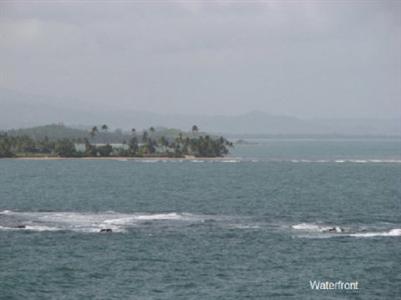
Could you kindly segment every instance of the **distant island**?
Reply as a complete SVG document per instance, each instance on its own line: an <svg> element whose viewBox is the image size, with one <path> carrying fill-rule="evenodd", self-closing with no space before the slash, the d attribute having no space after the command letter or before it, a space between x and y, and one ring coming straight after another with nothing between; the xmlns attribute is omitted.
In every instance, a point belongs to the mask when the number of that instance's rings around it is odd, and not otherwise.
<svg viewBox="0 0 401 300"><path fill-rule="evenodd" d="M53 124L31 128L11 130L0 132L0 158L9 158L30 157L34 158L49 157L81 158L112 157L162 157L171 158L198 157L212 158L226 156L229 152L229 148L234 145L222 136L214 136L200 132L198 126L193 125L190 131L186 132L174 129L157 128L153 127L138 132L133 127L130 132L123 132L120 128L110 133L108 125L94 126L88 130L71 128L61 124Z"/></svg>

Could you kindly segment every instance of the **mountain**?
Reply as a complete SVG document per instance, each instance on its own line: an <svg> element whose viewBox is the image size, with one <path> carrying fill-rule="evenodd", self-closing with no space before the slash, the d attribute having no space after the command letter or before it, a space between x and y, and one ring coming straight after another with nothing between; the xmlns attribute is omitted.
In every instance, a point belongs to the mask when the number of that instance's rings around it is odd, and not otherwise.
<svg viewBox="0 0 401 300"><path fill-rule="evenodd" d="M127 129L133 128L140 129L152 126L159 126L189 130L195 123L203 131L219 133L244 134L290 135L397 135L401 135L401 119L304 119L288 116L279 116L257 111L234 116L220 115L212 116L169 114L162 114L109 107L93 107L81 105L79 107L72 105L71 99L64 98L25 94L9 90L0 89L0 129L5 129L38 126L45 124L62 122L66 124L76 126L81 123L85 129L93 125L107 124L111 127Z"/></svg>

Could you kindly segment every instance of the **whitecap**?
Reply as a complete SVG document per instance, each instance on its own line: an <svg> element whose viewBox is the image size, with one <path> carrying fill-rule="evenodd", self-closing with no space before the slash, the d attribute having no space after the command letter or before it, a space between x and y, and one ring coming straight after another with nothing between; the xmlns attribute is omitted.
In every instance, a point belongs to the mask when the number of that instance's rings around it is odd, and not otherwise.
<svg viewBox="0 0 401 300"><path fill-rule="evenodd" d="M238 163L241 161L237 160L221 160L222 163Z"/></svg>
<svg viewBox="0 0 401 300"><path fill-rule="evenodd" d="M358 159L351 159L353 160L349 160L349 162L356 163L368 163L369 161L368 160Z"/></svg>
<svg viewBox="0 0 401 300"><path fill-rule="evenodd" d="M390 237L401 236L401 229L397 228L396 229L392 229L386 232L367 232L359 233L349 234L349 236L354 237Z"/></svg>
<svg viewBox="0 0 401 300"><path fill-rule="evenodd" d="M24 229L23 227L22 230L37 231L41 232L42 231L57 231L64 230L61 228L48 226L40 225L26 225Z"/></svg>
<svg viewBox="0 0 401 300"><path fill-rule="evenodd" d="M120 225L124 225L133 224L133 221L136 219L133 217L122 217L124 218L107 219L102 222L105 224Z"/></svg>
<svg viewBox="0 0 401 300"><path fill-rule="evenodd" d="M11 212L7 212L10 217L13 224L24 224L25 227L21 229L40 231L51 231L62 230L80 232L99 232L103 229L110 229L114 232L125 232L127 228L139 225L144 222L152 221L179 222L183 221L196 222L201 222L205 220L206 216L199 215L195 215L188 213L178 213L174 212L168 213L117 213L113 212L97 213L60 212ZM20 229L6 224L1 224L0 230Z"/></svg>
<svg viewBox="0 0 401 300"><path fill-rule="evenodd" d="M184 219L184 216L176 213L167 213L163 214L154 214L144 215L140 215L133 217L137 220L177 220Z"/></svg>
<svg viewBox="0 0 401 300"><path fill-rule="evenodd" d="M291 227L296 230L314 231L321 231L321 227L319 225L312 223L299 223L301 224L292 225Z"/></svg>
<svg viewBox="0 0 401 300"><path fill-rule="evenodd" d="M11 227L1 226L0 225L0 230L17 230L18 228Z"/></svg>
<svg viewBox="0 0 401 300"><path fill-rule="evenodd" d="M381 160L377 159L373 159L369 160L369 162L374 163L401 163L401 160L389 159L385 159Z"/></svg>
<svg viewBox="0 0 401 300"><path fill-rule="evenodd" d="M296 230L299 230L313 232L333 233L339 233L344 232L344 229L338 226L320 225L313 223L299 223L301 224L292 225L291 227Z"/></svg>

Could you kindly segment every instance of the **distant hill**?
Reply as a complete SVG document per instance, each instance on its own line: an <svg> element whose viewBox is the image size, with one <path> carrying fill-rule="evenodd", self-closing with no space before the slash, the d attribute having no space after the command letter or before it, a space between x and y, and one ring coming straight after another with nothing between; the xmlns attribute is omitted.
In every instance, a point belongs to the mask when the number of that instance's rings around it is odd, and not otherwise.
<svg viewBox="0 0 401 300"><path fill-rule="evenodd" d="M93 107L84 106L76 107L71 107L69 99L25 94L9 90L0 89L0 129L5 129L38 126L45 124L63 122L69 125L85 124L82 127L87 127L93 124L101 124L106 123L114 128L122 128L128 130L132 128L140 129L152 126L158 127L176 128L187 131L195 124L202 130L217 133L273 135L397 135L401 135L401 119L304 119L288 116L277 116L263 112L255 111L239 115L231 116L218 115L214 116L189 115L171 114L171 115L125 109Z"/></svg>
<svg viewBox="0 0 401 300"><path fill-rule="evenodd" d="M12 136L28 136L36 140L41 140L46 137L52 140L67 138L71 139L72 138L84 138L89 136L89 132L84 130L76 129L65 126L62 124L50 124L52 125L47 125L28 128L16 129L8 130L8 134Z"/></svg>

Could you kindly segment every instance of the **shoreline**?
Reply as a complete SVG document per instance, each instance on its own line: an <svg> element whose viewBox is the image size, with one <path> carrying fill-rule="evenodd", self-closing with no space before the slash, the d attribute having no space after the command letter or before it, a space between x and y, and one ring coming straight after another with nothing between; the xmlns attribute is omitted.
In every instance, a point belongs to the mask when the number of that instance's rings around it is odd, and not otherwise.
<svg viewBox="0 0 401 300"><path fill-rule="evenodd" d="M224 160L239 159L235 157L183 157L179 158L171 157L117 157L55 157L49 156L51 157L17 157L3 158L1 159L20 160L115 160L119 161L134 160L142 161L145 160L152 160L157 161L162 160L166 161L167 160L177 161L184 160L190 161L195 160L211 160L211 161L215 160L219 161L220 160Z"/></svg>

